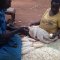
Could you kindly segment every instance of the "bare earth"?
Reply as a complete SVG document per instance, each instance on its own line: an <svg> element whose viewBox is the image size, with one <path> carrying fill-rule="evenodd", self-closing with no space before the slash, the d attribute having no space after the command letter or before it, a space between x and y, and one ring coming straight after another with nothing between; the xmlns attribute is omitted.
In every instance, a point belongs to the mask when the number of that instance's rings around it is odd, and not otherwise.
<svg viewBox="0 0 60 60"><path fill-rule="evenodd" d="M42 15L45 11L50 5L50 0L13 0L12 3L12 8L13 6L16 10L16 16L15 21L16 19L16 24L14 25L19 26L27 26L31 24L32 22L36 22L36 21L40 20Z"/></svg>

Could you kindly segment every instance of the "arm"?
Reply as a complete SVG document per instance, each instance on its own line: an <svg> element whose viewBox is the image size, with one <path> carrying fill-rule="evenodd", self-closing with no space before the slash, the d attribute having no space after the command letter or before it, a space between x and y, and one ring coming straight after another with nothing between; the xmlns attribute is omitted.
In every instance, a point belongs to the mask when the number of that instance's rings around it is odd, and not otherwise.
<svg viewBox="0 0 60 60"><path fill-rule="evenodd" d="M9 31L4 34L0 34L0 38L1 36L2 40L0 40L0 46L2 46L6 44L8 42L9 42L11 37L16 34L19 33L27 35L29 35L29 31L28 27L22 27L18 28L12 31Z"/></svg>
<svg viewBox="0 0 60 60"><path fill-rule="evenodd" d="M60 39L60 27L57 32L52 34L54 35L51 37L52 39L56 37L57 35Z"/></svg>
<svg viewBox="0 0 60 60"><path fill-rule="evenodd" d="M59 17L56 23L57 25L57 30L54 34L53 32L53 37L51 38L55 38L57 35L59 39L60 31L60 16L57 17Z"/></svg>

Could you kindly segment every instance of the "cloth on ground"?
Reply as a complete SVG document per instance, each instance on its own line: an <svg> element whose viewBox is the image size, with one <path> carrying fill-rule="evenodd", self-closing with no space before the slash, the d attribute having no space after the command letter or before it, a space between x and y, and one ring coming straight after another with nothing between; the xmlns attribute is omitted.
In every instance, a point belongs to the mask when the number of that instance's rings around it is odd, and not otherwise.
<svg viewBox="0 0 60 60"><path fill-rule="evenodd" d="M23 43L22 48L22 60L60 60L60 40L58 40L49 44L46 44L41 42L28 37L28 36L24 37L22 39L22 45Z"/></svg>

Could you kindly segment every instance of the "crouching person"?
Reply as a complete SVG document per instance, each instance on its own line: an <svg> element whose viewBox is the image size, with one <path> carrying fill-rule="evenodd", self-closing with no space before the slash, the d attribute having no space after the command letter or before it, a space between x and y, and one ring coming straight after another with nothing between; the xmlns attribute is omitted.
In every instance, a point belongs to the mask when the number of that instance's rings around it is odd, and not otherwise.
<svg viewBox="0 0 60 60"><path fill-rule="evenodd" d="M10 8L11 2L11 0L0 0L0 60L21 60L21 52L22 44L20 36L16 34L13 34L11 31L7 32L6 27L7 27L6 24L5 15L5 11L9 6Z"/></svg>

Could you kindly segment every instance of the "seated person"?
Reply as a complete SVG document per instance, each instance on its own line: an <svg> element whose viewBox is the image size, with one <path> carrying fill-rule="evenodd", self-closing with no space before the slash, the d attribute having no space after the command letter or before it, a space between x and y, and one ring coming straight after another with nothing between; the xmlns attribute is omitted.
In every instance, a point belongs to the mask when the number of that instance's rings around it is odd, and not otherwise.
<svg viewBox="0 0 60 60"><path fill-rule="evenodd" d="M33 24L31 25L39 25L39 28L44 29L46 32L51 33L57 33L55 34L59 33L60 25L60 13L59 9L60 3L52 0L51 3L51 8L47 9L47 10L42 17L41 21ZM59 1L60 0L58 0L58 1Z"/></svg>
<svg viewBox="0 0 60 60"><path fill-rule="evenodd" d="M11 4L11 0L0 0L0 60L21 60L21 52L22 44L20 36L18 34L14 34L10 31L7 32L6 28L7 26L6 25L5 14L5 10L10 7Z"/></svg>
<svg viewBox="0 0 60 60"><path fill-rule="evenodd" d="M60 30L60 13L59 9L60 5L60 1L59 3L60 0L56 1L56 0L53 1L53 0L51 2L51 8L47 9L47 10L42 17L41 21L40 21L36 23L31 24L31 28L30 26L29 28L29 32L30 36L34 38L35 39L37 39L44 42L43 40L45 39L46 41L47 43L50 43L48 42L47 41L48 40L51 42L51 41L55 41L57 39L53 39L53 38L59 35L60 31L59 28ZM53 37L52 36L51 40L49 34L52 33ZM32 26L33 25L40 25L38 26ZM59 37L57 37L57 38L58 38Z"/></svg>

